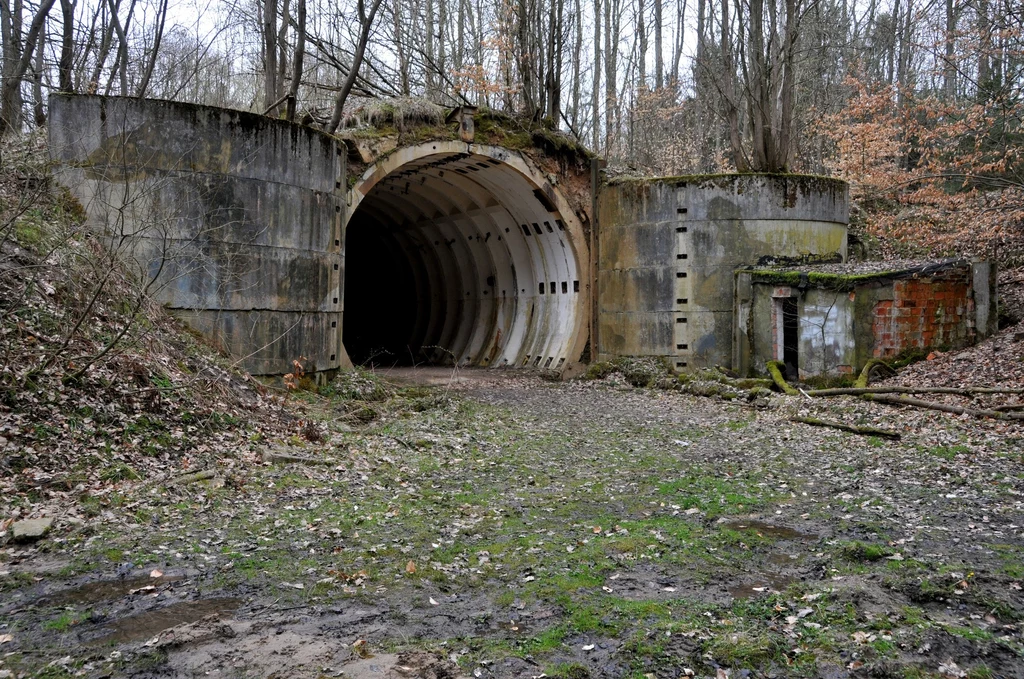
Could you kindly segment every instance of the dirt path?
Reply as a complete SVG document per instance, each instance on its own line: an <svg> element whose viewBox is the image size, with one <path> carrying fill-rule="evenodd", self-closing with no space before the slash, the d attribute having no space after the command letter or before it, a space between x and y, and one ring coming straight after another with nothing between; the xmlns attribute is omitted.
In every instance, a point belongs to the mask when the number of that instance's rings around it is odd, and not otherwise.
<svg viewBox="0 0 1024 679"><path fill-rule="evenodd" d="M370 676L583 677L772 676L1023 677L1024 570L1022 453L1019 432L932 414L910 414L854 400L821 404L777 396L764 408L623 386L617 379L557 385L526 377L474 373L453 381L433 374L430 388L405 386L394 400L360 405L365 428L333 434L328 445L289 451L322 459L328 464L261 465L221 487L196 485L108 498L94 522L58 533L34 547L7 546L0 554L0 640L0 672L48 672L47 676ZM903 429L904 440L893 442L791 424L787 418L801 409ZM331 422L353 406L311 397L306 414Z"/></svg>

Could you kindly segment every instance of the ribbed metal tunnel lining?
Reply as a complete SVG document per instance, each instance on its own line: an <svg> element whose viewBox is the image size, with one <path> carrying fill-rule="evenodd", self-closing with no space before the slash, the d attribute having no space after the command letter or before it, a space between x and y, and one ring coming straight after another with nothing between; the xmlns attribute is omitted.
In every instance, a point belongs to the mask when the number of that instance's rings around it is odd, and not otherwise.
<svg viewBox="0 0 1024 679"><path fill-rule="evenodd" d="M447 152L410 161L381 178L363 198L348 221L345 255L346 259L344 342L355 361L386 355L385 361L451 363L463 365L560 368L579 344L581 292L584 287L577 258L563 219L546 187L540 187L512 166L490 156Z"/></svg>

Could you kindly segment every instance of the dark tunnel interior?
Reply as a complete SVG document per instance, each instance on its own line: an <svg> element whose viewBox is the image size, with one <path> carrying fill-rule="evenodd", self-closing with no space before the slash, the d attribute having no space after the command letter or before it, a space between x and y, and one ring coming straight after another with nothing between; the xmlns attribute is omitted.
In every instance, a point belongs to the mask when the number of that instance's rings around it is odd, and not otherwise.
<svg viewBox="0 0 1024 679"><path fill-rule="evenodd" d="M577 249L552 198L515 168L492 157L465 153L439 153L405 163L376 182L354 208L345 231L345 256L343 342L353 363L379 366L421 364L558 368L577 350L579 334L585 330Z"/></svg>

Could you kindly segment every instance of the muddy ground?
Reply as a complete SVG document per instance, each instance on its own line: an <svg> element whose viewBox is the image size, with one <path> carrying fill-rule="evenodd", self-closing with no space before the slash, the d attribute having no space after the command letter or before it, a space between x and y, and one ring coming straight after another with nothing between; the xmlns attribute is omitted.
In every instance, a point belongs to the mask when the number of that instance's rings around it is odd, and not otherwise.
<svg viewBox="0 0 1024 679"><path fill-rule="evenodd" d="M523 376L433 373L430 386L405 386L359 405L311 395L296 396L307 417L324 431L324 443L271 447L270 452L311 457L317 464L250 461L211 481L169 487L132 485L93 499L88 519L58 518L55 530L41 542L0 548L0 676L426 677L1024 677L1024 577L1022 429L1014 423L986 422L844 399L812 403L801 397L773 396L750 405L627 386L618 375L591 382L553 383ZM797 412L895 428L904 436L897 442L795 424L788 419Z"/></svg>

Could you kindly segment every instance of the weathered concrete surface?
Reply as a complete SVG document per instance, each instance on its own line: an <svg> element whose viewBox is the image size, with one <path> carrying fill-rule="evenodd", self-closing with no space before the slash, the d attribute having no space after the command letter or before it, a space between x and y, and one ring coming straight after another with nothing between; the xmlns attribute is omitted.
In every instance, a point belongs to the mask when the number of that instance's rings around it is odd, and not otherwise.
<svg viewBox="0 0 1024 679"><path fill-rule="evenodd" d="M52 527L54 518L47 518L31 519L16 521L12 526L12 536L15 541L32 541L40 539L46 535Z"/></svg>
<svg viewBox="0 0 1024 679"><path fill-rule="evenodd" d="M138 265L139 273L152 281L150 292L173 312L238 357L245 369L254 374L282 374L292 370L292 361L304 355L308 372L332 369L346 364L341 338L343 266L341 224L344 213L344 158L335 140L312 129L243 112L171 102L89 96L53 95L50 100L50 149L61 168L57 176L85 206L92 228L105 235L112 250Z"/></svg>
<svg viewBox="0 0 1024 679"><path fill-rule="evenodd" d="M736 289L736 331L734 368L746 373L763 373L765 361L783 359L780 301L787 298L796 299L798 323L798 373L801 378L824 374L846 374L859 371L870 358L892 358L911 350L958 349L991 335L995 330L990 314L978 312L979 305L987 308L994 295L992 269L987 263L956 261L870 274L828 275L817 277L804 271L805 280L800 280L801 271L774 272L770 270L737 271Z"/></svg>
<svg viewBox="0 0 1024 679"><path fill-rule="evenodd" d="M846 183L817 177L766 175L724 175L618 181L601 189L598 208L597 337L593 339L600 359L626 355L666 356L676 369L731 364L733 355L734 297L733 272L737 267L771 260L824 261L845 259L849 203Z"/></svg>

